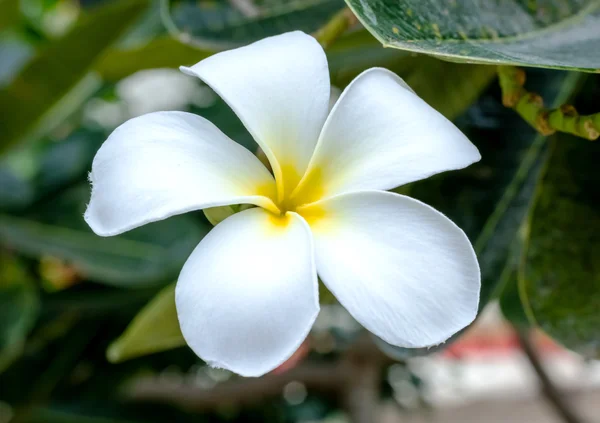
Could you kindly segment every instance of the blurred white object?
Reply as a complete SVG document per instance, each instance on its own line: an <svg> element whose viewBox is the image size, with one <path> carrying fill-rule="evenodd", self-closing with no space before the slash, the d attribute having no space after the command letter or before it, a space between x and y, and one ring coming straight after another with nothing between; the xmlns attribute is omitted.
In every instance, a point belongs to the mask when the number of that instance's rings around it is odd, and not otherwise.
<svg viewBox="0 0 600 423"><path fill-rule="evenodd" d="M117 92L120 98L126 103L128 111L128 118L139 116L143 114L159 111L176 110L182 110L190 104L195 104L201 107L208 107L216 101L216 95L207 87L188 77L175 69L152 69L138 72L118 83Z"/></svg>

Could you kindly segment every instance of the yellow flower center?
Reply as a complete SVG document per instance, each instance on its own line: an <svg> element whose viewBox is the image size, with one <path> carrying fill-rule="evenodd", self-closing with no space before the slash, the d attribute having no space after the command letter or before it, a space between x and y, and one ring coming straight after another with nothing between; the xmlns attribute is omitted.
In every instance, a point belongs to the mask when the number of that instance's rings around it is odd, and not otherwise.
<svg viewBox="0 0 600 423"><path fill-rule="evenodd" d="M319 168L312 168L302 177L299 176L295 169L290 166L282 166L280 174L276 175L278 190L276 198L271 198L279 209L279 213L282 217L288 212L297 212L302 215L302 208L308 204L318 201L322 196L324 192L322 173Z"/></svg>

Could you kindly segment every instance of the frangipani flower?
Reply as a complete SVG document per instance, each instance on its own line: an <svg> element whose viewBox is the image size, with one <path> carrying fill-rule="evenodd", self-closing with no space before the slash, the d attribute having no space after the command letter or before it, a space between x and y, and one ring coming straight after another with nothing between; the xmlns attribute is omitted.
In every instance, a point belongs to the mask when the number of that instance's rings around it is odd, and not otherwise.
<svg viewBox="0 0 600 423"><path fill-rule="evenodd" d="M220 223L200 242L183 267L176 287L176 307L183 335L194 352L208 363L247 376L259 376L277 367L295 352L308 334L319 311L317 274L342 305L367 329L390 344L405 347L425 347L441 343L474 320L479 302L480 274L474 250L462 230L436 210L416 200L385 191L448 170L464 168L481 157L469 140L451 123L424 102L396 75L379 67L365 71L346 88L332 110L328 112L330 85L326 55L315 39L298 31L261 40L245 47L217 54L181 71L199 77L228 103L266 154L273 174L249 151L239 145L202 117L182 112L156 112L133 118L114 131L96 154L90 176L94 190L84 218L98 235L110 236L181 213L223 205L250 204L257 206L232 215Z"/></svg>

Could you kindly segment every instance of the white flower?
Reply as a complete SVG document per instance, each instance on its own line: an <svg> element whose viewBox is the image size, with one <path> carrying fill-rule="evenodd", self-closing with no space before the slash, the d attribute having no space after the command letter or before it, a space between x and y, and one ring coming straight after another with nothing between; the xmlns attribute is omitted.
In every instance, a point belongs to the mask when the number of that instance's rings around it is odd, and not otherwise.
<svg viewBox="0 0 600 423"><path fill-rule="evenodd" d="M299 31L261 40L246 47L220 53L181 71L198 77L215 90L236 113L268 157L275 176L250 152L234 142L204 118L184 112L155 112L128 121L114 131L95 156L90 179L93 183L92 198L84 218L96 233L103 236L115 235L142 225L193 210L243 203L259 206L233 215L216 226L199 244L185 264L176 287L176 305L182 332L189 346L207 363L247 376L258 376L275 368L291 356L308 334L319 311L317 274L340 302L363 326L390 344L405 347L423 347L439 344L470 323L477 314L481 278L476 256L465 234L445 216L420 201L385 191L447 170L463 168L480 159L478 151L456 127L419 98L399 77L383 69L373 68L359 75L345 90L328 116L330 85L326 56L315 39Z"/></svg>

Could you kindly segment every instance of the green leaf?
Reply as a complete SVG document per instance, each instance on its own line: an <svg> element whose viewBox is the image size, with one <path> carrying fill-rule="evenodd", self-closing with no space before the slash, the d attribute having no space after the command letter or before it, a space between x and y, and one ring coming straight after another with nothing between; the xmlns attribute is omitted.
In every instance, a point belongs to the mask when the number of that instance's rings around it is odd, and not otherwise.
<svg viewBox="0 0 600 423"><path fill-rule="evenodd" d="M111 49L98 61L94 68L106 82L116 82L141 70L157 68L177 68L182 65L189 65L194 64L214 53L214 51L183 43L171 37L159 37L143 45L127 49Z"/></svg>
<svg viewBox="0 0 600 423"><path fill-rule="evenodd" d="M420 97L450 120L457 118L465 112L479 97L495 76L495 69L488 66L468 65L446 62L424 56L405 58L398 72Z"/></svg>
<svg viewBox="0 0 600 423"><path fill-rule="evenodd" d="M26 180L21 178L13 173L9 168L2 166L0 169L0 210L8 210L21 209L30 204L34 197L34 188L33 184Z"/></svg>
<svg viewBox="0 0 600 423"><path fill-rule="evenodd" d="M535 203L528 226L525 259L522 264L520 276L527 308L541 328L568 348L591 357L600 358L600 174L597 167L600 162L600 144L582 141L566 135L558 135L550 143L550 157L536 195Z"/></svg>
<svg viewBox="0 0 600 423"><path fill-rule="evenodd" d="M302 30L308 33L312 33L328 21L333 15L344 7L343 0L298 0L290 1L280 0L267 2L259 6L252 2L248 2L253 10L241 10L229 1L220 0L211 2L199 2L191 0L184 0L175 2L169 7L169 0L163 0L165 23L171 34L197 45L212 50L222 50L242 46L266 37L294 30Z"/></svg>
<svg viewBox="0 0 600 423"><path fill-rule="evenodd" d="M0 254L0 372L4 371L22 352L27 334L35 322L39 309L39 301L33 280L21 264L14 258L5 254Z"/></svg>
<svg viewBox="0 0 600 423"><path fill-rule="evenodd" d="M19 6L19 0L0 0L0 31L4 30L5 28L15 24L19 16L20 11Z"/></svg>
<svg viewBox="0 0 600 423"><path fill-rule="evenodd" d="M127 287L138 287L156 284L176 277L188 256L210 228L208 224L204 224L190 215L177 216L147 225L116 237L103 238L94 234L83 220L83 215L89 196L89 188L87 184L67 192L43 205L33 214L18 217L0 214L0 244L32 257L53 256L67 261L86 278L106 284Z"/></svg>
<svg viewBox="0 0 600 423"><path fill-rule="evenodd" d="M500 291L498 297L500 309L504 317L517 328L521 330L525 330L531 327L532 323L529 317L522 299L523 296L519 284L519 270L523 257L526 232L526 218L525 218L511 249L508 260L502 273L499 278L498 286ZM536 185L541 175L541 168L535 173ZM533 202L530 196L528 209L530 209ZM546 153L543 162L548 158Z"/></svg>
<svg viewBox="0 0 600 423"><path fill-rule="evenodd" d="M107 357L110 362L116 363L137 357L167 350L185 345L185 341L180 329L175 304L175 284L171 284L158 293L135 317L121 336L110 345L107 351Z"/></svg>
<svg viewBox="0 0 600 423"><path fill-rule="evenodd" d="M596 72L600 69L600 49L594 47L600 43L600 2L596 0L541 0L536 2L492 0L451 0L443 2L436 0L345 0L363 24L384 46L437 56L448 60L474 63L499 64L568 69Z"/></svg>
<svg viewBox="0 0 600 423"><path fill-rule="evenodd" d="M41 154L38 172L36 176L36 185L38 197L59 189L75 181L84 180L91 167L92 161L97 151L106 138L104 132L81 129L76 131L63 140L53 142L47 146Z"/></svg>
<svg viewBox="0 0 600 423"><path fill-rule="evenodd" d="M147 4L146 0L124 0L103 6L81 20L67 35L48 46L35 56L10 85L0 91L0 114L2 121L0 128L0 151L26 138L41 135L61 123L65 116L77 110L83 101L99 88L100 80L89 73L95 61L143 12Z"/></svg>

